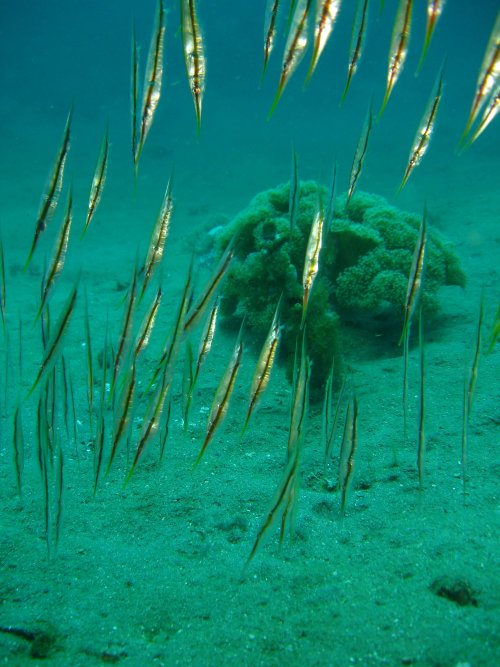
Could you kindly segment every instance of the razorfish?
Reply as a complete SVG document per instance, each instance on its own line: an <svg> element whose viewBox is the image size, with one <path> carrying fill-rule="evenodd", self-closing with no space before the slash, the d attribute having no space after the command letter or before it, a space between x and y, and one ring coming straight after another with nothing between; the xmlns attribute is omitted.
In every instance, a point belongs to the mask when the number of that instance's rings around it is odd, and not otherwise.
<svg viewBox="0 0 500 667"><path fill-rule="evenodd" d="M445 0L427 0L427 16L424 43L421 56L417 68L417 74L419 73L426 57L427 53L437 22L443 11L445 3Z"/></svg>
<svg viewBox="0 0 500 667"><path fill-rule="evenodd" d="M435 125L436 117L442 95L443 85L443 76L441 70L433 90L423 117L420 122L410 152L408 161L402 181L399 187L399 192L404 187L410 175L415 167L419 165L428 148Z"/></svg>
<svg viewBox="0 0 500 667"><path fill-rule="evenodd" d="M315 69L319 59L333 30L341 4L341 0L320 0L317 4L314 32L313 52L308 72L306 76L306 83L309 81Z"/></svg>
<svg viewBox="0 0 500 667"><path fill-rule="evenodd" d="M350 49L350 54L347 78L345 88L341 99L341 103L345 100L353 77L357 70L363 51L366 33L366 29L368 21L368 0L358 0L351 38Z"/></svg>
<svg viewBox="0 0 500 667"><path fill-rule="evenodd" d="M165 13L163 0L159 0L157 16L149 51L144 83L139 135L136 144L136 149L134 159L135 167L137 172L139 159L154 118L155 113L160 99L162 86L165 25ZM132 76L134 76L134 67L133 72Z"/></svg>
<svg viewBox="0 0 500 667"><path fill-rule="evenodd" d="M393 29L389 54L389 59L387 77L386 89L379 115L380 116L384 111L394 86L400 75L406 59L410 35L411 20L413 0L400 0Z"/></svg>
<svg viewBox="0 0 500 667"><path fill-rule="evenodd" d="M201 116L203 95L205 89L206 67L206 61L203 37L198 20L195 0L181 0L181 29L185 63L187 76L194 103L196 116L197 132L199 134L201 126Z"/></svg>
<svg viewBox="0 0 500 667"><path fill-rule="evenodd" d="M65 261L72 221L72 196L71 191L69 192L67 206L64 220L59 233L52 260L44 279L43 284L41 302L36 317L37 320L46 304L50 289L63 268Z"/></svg>
<svg viewBox="0 0 500 667"><path fill-rule="evenodd" d="M466 138L478 116L483 106L488 98L497 87L498 82L500 75L500 11L496 19L482 62L477 82L475 94L467 123L461 139L461 144L465 143Z"/></svg>
<svg viewBox="0 0 500 667"><path fill-rule="evenodd" d="M246 417L242 431L242 436L247 427L252 414L261 396L265 390L269 382L278 346L280 334L279 311L282 296L280 296L269 331L262 347L257 363L252 381L249 400Z"/></svg>
<svg viewBox="0 0 500 667"><path fill-rule="evenodd" d="M276 32L276 25L280 0L268 0L267 2L265 15L264 36L264 61L261 82L264 78L270 56L275 44Z"/></svg>
<svg viewBox="0 0 500 667"><path fill-rule="evenodd" d="M28 267L38 243L40 235L45 231L48 223L53 216L56 210L62 188L66 161L70 146L70 134L73 109L71 109L68 115L65 127L63 138L49 182L43 195L41 204L36 223L34 236L29 254L24 266L24 270Z"/></svg>
<svg viewBox="0 0 500 667"><path fill-rule="evenodd" d="M317 212L311 226L306 252L304 265L302 282L303 290L303 302L301 324L301 328L303 328L305 321L310 297L313 285L319 269L319 257L322 246L323 238L324 214L322 205L319 203Z"/></svg>
<svg viewBox="0 0 500 667"><path fill-rule="evenodd" d="M269 118L273 114L285 88L292 75L297 68L305 53L308 42L308 13L313 0L298 0L293 15L283 58L280 79L277 91L269 113Z"/></svg>
<svg viewBox="0 0 500 667"><path fill-rule="evenodd" d="M373 125L373 116L371 102L369 109L356 149L352 164L347 195L346 205L348 206L355 189L361 173L368 150L369 140Z"/></svg>
<svg viewBox="0 0 500 667"><path fill-rule="evenodd" d="M480 120L477 126L467 139L465 147L470 146L482 133L486 128L494 119L500 110L500 81L499 81L492 93L489 100L484 108L484 110Z"/></svg>
<svg viewBox="0 0 500 667"><path fill-rule="evenodd" d="M43 356L38 373L26 397L30 397L39 383L53 368L62 346L62 342L73 312L77 297L78 287L78 279L73 286L52 334L46 344Z"/></svg>
<svg viewBox="0 0 500 667"><path fill-rule="evenodd" d="M194 468L199 464L210 441L226 415L238 372L241 365L243 351L242 328L241 328L236 341L233 352L215 393L214 397L207 421L206 435L197 458L194 464Z"/></svg>
<svg viewBox="0 0 500 667"><path fill-rule="evenodd" d="M106 127L100 153L93 178L89 198L87 215L81 237L83 237L87 230L90 223L94 216L99 203L101 199L106 178L107 170L109 149L108 128Z"/></svg>

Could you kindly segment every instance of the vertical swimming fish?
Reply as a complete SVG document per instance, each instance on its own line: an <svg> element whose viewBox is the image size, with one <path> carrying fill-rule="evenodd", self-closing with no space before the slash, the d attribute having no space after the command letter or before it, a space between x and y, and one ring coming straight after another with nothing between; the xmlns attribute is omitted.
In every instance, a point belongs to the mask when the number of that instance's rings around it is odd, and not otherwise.
<svg viewBox="0 0 500 667"><path fill-rule="evenodd" d="M200 340L194 372L191 383L187 390L185 398L184 423L184 428L187 430L189 413L190 408L194 391L201 368L205 360L211 349L215 333L218 313L221 298L217 296L213 306L205 324Z"/></svg>
<svg viewBox="0 0 500 667"><path fill-rule="evenodd" d="M73 110L71 109L67 118L62 143L47 187L43 195L40 209L38 214L33 241L29 254L24 266L25 271L29 265L41 234L46 228L56 209L62 188L66 160L70 146L70 133L72 116Z"/></svg>
<svg viewBox="0 0 500 667"><path fill-rule="evenodd" d="M68 378L69 392L71 404L72 419L73 427L73 439L75 446L75 452L77 460L79 461L78 443L77 430L77 424L76 409L74 393L74 387L72 377L71 370L68 363Z"/></svg>
<svg viewBox="0 0 500 667"><path fill-rule="evenodd" d="M2 320L2 323L4 334L6 333L5 325L6 293L5 265L4 251L3 247L3 243L0 238L0 312Z"/></svg>
<svg viewBox="0 0 500 667"><path fill-rule="evenodd" d="M25 443L24 439L20 405L19 401L14 412L13 425L13 456L16 479L18 494L22 498L22 478L24 466Z"/></svg>
<svg viewBox="0 0 500 667"><path fill-rule="evenodd" d="M139 354L149 343L151 335L156 319L157 314L161 303L162 293L161 287L158 287L156 295L152 303L150 308L146 314L137 337L134 354L136 358Z"/></svg>
<svg viewBox="0 0 500 667"><path fill-rule="evenodd" d="M277 491L274 497L270 507L260 527L250 553L244 566L247 567L255 555L264 536L276 521L280 511L283 512L289 507L289 502L292 491L297 482L300 459L300 451L298 447L294 454L288 460Z"/></svg>
<svg viewBox="0 0 500 667"><path fill-rule="evenodd" d="M264 58L263 69L261 77L261 81L263 81L267 67L269 59L275 43L276 33L276 26L280 0L267 0L264 27Z"/></svg>
<svg viewBox="0 0 500 667"><path fill-rule="evenodd" d="M339 460L339 484L341 496L340 511L340 517L344 516L348 492L354 475L355 457L357 446L357 428L358 406L356 397L354 393L349 402L346 416L343 436Z"/></svg>
<svg viewBox="0 0 500 667"><path fill-rule="evenodd" d="M306 252L302 279L303 293L303 302L301 324L301 329L304 326L309 300L313 285L319 269L319 257L322 246L324 215L322 204L318 202L318 210L312 223L310 230Z"/></svg>
<svg viewBox="0 0 500 667"><path fill-rule="evenodd" d="M252 414L261 396L265 390L269 382L278 346L280 334L279 311L282 296L280 296L270 328L263 345L257 362L251 386L247 412L241 435L243 435L247 427Z"/></svg>
<svg viewBox="0 0 500 667"><path fill-rule="evenodd" d="M132 328L133 316L136 302L137 284L137 266L135 266L131 286L128 293L128 296L122 323L122 328L114 361L113 373L111 385L111 393L114 394L114 390L117 378L123 359L125 355L125 351L130 339L130 335Z"/></svg>
<svg viewBox="0 0 500 667"><path fill-rule="evenodd" d="M153 121L156 110L160 99L162 86L164 45L165 27L165 13L163 0L158 0L158 5L157 16L149 51L145 74L139 134L134 159L136 171L137 171L140 156Z"/></svg>
<svg viewBox="0 0 500 667"><path fill-rule="evenodd" d="M346 380L344 376L338 395L335 412L332 420L331 413L331 402L334 364L332 362L332 368L327 380L327 385L325 388L325 394L323 415L322 438L324 446L325 460L325 464L332 455L332 447L337 428L338 420L340 413L346 384Z"/></svg>
<svg viewBox="0 0 500 667"><path fill-rule="evenodd" d="M93 178L89 198L87 215L81 237L83 238L94 215L101 199L106 177L108 161L109 146L108 135L108 128L106 127L105 133L101 147L100 153Z"/></svg>
<svg viewBox="0 0 500 667"><path fill-rule="evenodd" d="M308 15L312 0L298 0L295 7L288 37L286 42L281 71L280 79L277 91L268 116L271 117L275 110L287 83L299 64L303 57L308 43Z"/></svg>
<svg viewBox="0 0 500 667"><path fill-rule="evenodd" d="M46 345L38 373L26 397L29 398L32 394L40 381L48 374L55 364L58 354L61 348L63 339L72 315L76 301L78 289L78 279L73 286L56 325Z"/></svg>
<svg viewBox="0 0 500 667"><path fill-rule="evenodd" d="M402 181L399 187L399 192L404 187L411 173L415 167L419 165L428 148L432 134L434 129L437 112L442 95L443 83L443 74L441 70L430 97L424 115L421 120L411 148L409 158Z"/></svg>
<svg viewBox="0 0 500 667"><path fill-rule="evenodd" d="M407 405L408 383L409 344L411 321L421 294L424 270L426 249L426 211L424 211L420 227L419 235L417 241L414 252L409 277L404 309L404 322L399 344L403 343L404 347L403 353L404 357L403 382L403 434L404 444L407 440ZM394 450L394 463L396 463L396 450Z"/></svg>
<svg viewBox="0 0 500 667"><path fill-rule="evenodd" d="M51 524L50 499L49 488L49 464L51 463L49 453L49 439L47 416L43 406L45 397L40 394L37 410L37 457L42 479L42 485L44 500L45 534L45 538L49 560L51 553L51 542L50 538Z"/></svg>
<svg viewBox="0 0 500 667"><path fill-rule="evenodd" d="M184 431L187 431L188 427L188 422L189 412L192 395L191 388L194 387L194 359L193 348L191 340L187 339L185 342L183 374L182 375L182 407Z"/></svg>
<svg viewBox="0 0 500 667"><path fill-rule="evenodd" d="M481 299L476 333L476 337L474 349L474 354L469 379L467 389L467 404L468 410L467 410L469 417L472 409L472 404L475 387L476 384L482 345L482 326L484 315L484 298L482 295Z"/></svg>
<svg viewBox="0 0 500 667"><path fill-rule="evenodd" d="M58 443L57 452L58 452L56 462L57 462L55 483L56 491L56 516L55 525L54 548L56 552L59 544L62 523L63 501L64 475L64 458L60 442Z"/></svg>
<svg viewBox="0 0 500 667"><path fill-rule="evenodd" d="M102 364L102 373L100 399L99 422L95 439L94 450L94 484L93 491L95 497L102 467L105 437L105 415L106 393L106 380L108 364L108 320L106 320Z"/></svg>
<svg viewBox="0 0 500 667"><path fill-rule="evenodd" d="M197 131L199 136L201 125L201 116L203 95L205 89L206 67L206 61L203 38L200 28L196 8L196 0L181 0L181 29L185 63L188 80L194 103L196 115Z"/></svg>
<svg viewBox="0 0 500 667"><path fill-rule="evenodd" d="M426 231L426 220L427 214L424 210L417 241L414 251L407 289L404 308L404 323L403 328L399 342L399 346L408 332L414 312L416 308L422 287L423 274L426 250L426 242L427 238Z"/></svg>
<svg viewBox="0 0 500 667"><path fill-rule="evenodd" d="M460 141L461 145L464 143L467 135L471 129L488 97L496 87L500 76L500 11L499 11L484 55L476 85L476 89L468 120Z"/></svg>
<svg viewBox="0 0 500 667"><path fill-rule="evenodd" d="M482 133L486 128L494 119L500 110L500 80L491 94L490 98L485 107L481 118L476 128L465 141L464 147L470 146Z"/></svg>
<svg viewBox="0 0 500 667"><path fill-rule="evenodd" d="M289 8L286 22L287 30L289 30L291 24L293 19L298 0L289 0Z"/></svg>
<svg viewBox="0 0 500 667"><path fill-rule="evenodd" d="M207 285L187 314L184 324L184 329L185 333L189 332L197 323L202 316L217 288L217 287L225 275L228 269L234 253L232 241L230 242L219 262Z"/></svg>
<svg viewBox="0 0 500 667"><path fill-rule="evenodd" d="M55 364L48 378L45 388L46 402L46 408L49 422L51 441L51 454L54 455L55 447L57 441L56 422L56 413L57 397L58 393L57 388L57 376Z"/></svg>
<svg viewBox="0 0 500 667"><path fill-rule="evenodd" d="M65 261L71 228L72 220L72 194L70 190L68 197L67 207L64 220L59 233L51 263L49 267L44 280L41 301L35 320L37 320L41 313L46 303L50 291L56 279L62 270L64 265Z"/></svg>
<svg viewBox="0 0 500 667"><path fill-rule="evenodd" d="M138 51L135 30L135 25L132 26L132 42L131 65L131 139L132 157L135 165L137 146L137 126L138 122L137 117L137 111L139 92L138 76L139 64Z"/></svg>
<svg viewBox="0 0 500 667"><path fill-rule="evenodd" d="M442 13L445 5L445 0L427 0L427 16L424 43L421 55L417 68L417 74L419 73L425 60L430 43L438 20Z"/></svg>
<svg viewBox="0 0 500 667"><path fill-rule="evenodd" d="M314 40L312 57L308 72L306 76L306 83L310 80L319 59L333 30L341 4L341 0L319 0L317 3L314 32Z"/></svg>
<svg viewBox="0 0 500 667"><path fill-rule="evenodd" d="M151 387L155 382L160 373L166 373L166 384L170 384L172 379L174 364L178 354L178 350L185 331L186 312L192 295L192 273L193 265L191 261L184 286L173 329L166 342L149 386Z"/></svg>
<svg viewBox="0 0 500 667"><path fill-rule="evenodd" d="M461 463L462 467L463 497L465 503L466 499L467 467L468 431L474 393L478 372L482 343L482 328L484 313L484 295L482 295L480 305L476 331L476 336L474 348L474 353L469 375L464 377L464 392L462 438L462 459Z"/></svg>
<svg viewBox="0 0 500 667"><path fill-rule="evenodd" d="M194 464L194 468L199 464L204 453L216 430L223 420L227 412L237 376L241 363L243 351L242 331L241 327L229 362L216 390L207 421L206 435L197 458Z"/></svg>
<svg viewBox="0 0 500 667"><path fill-rule="evenodd" d="M69 401L68 399L69 395L68 388L68 376L66 360L63 351L61 357L60 373L62 378L63 389L64 407L64 414L63 412L66 434L69 439Z"/></svg>
<svg viewBox="0 0 500 667"><path fill-rule="evenodd" d="M294 148L292 148L292 165L290 181L289 204L290 230L292 234L294 230L298 212L299 198L300 184L298 178L298 161L296 152Z"/></svg>
<svg viewBox="0 0 500 667"><path fill-rule="evenodd" d="M311 364L306 352L306 333L303 329L302 334L300 352L298 348L298 339L296 342L296 348L294 362L293 382L290 415L289 435L288 439L287 452L289 456L303 436L303 427L308 398L308 389Z"/></svg>
<svg viewBox="0 0 500 667"><path fill-rule="evenodd" d="M466 504L467 482L467 464L468 442L468 436L469 418L468 411L467 388L467 379L464 373L463 399L462 410L462 428L461 451L461 459L460 463L461 467L463 503Z"/></svg>
<svg viewBox="0 0 500 667"><path fill-rule="evenodd" d="M322 422L321 429L321 439L325 456L325 466L328 457L330 446L331 419L332 407L331 405L332 401L332 391L333 377L335 364L335 360L333 357L331 368L326 381L323 400Z"/></svg>
<svg viewBox="0 0 500 667"><path fill-rule="evenodd" d="M18 316L18 354L17 358L18 364L18 381L21 386L23 379L23 327L21 315L19 311ZM7 356L10 352L8 343L6 343L6 354ZM7 390L7 383L6 388Z"/></svg>
<svg viewBox="0 0 500 667"><path fill-rule="evenodd" d="M169 400L168 404L162 432L160 436L160 442L159 463L161 464L163 460L166 442L168 437L169 431L169 426L171 411L171 400Z"/></svg>
<svg viewBox="0 0 500 667"><path fill-rule="evenodd" d="M347 77L345 88L341 100L341 104L345 100L353 77L357 70L362 54L364 46L366 33L366 29L368 22L368 4L369 0L358 0L357 4L355 17L353 25L350 46L350 52Z"/></svg>
<svg viewBox="0 0 500 667"><path fill-rule="evenodd" d="M494 321L490 335L489 340L489 345L487 351L488 354L491 353L500 335L500 304L497 309Z"/></svg>
<svg viewBox="0 0 500 667"><path fill-rule="evenodd" d="M291 536L293 529L294 517L297 501L300 468L299 470L300 457L305 433L305 426L309 402L309 387L311 362L307 355L305 343L306 339L305 331L303 329L300 356L297 349L294 364L294 384L292 392L292 396L289 431L287 447L287 462L294 461L295 463L289 489L285 497L282 511L280 533L280 546L284 538L286 528L288 524Z"/></svg>
<svg viewBox="0 0 500 667"><path fill-rule="evenodd" d="M425 362L423 324L422 308L420 308L419 327L419 340L420 362L420 384L419 407L418 443L417 452L417 465L419 484L419 488L423 490L425 451L426 447L425 428Z"/></svg>
<svg viewBox="0 0 500 667"><path fill-rule="evenodd" d="M305 337L303 332L299 363L299 351L295 355L294 382L292 396L288 443L287 448L287 461L281 480L270 507L261 525L245 565L245 568L254 557L263 538L281 514L280 521L280 544L282 543L287 522L292 529L294 510L297 498L302 444L304 433L304 424L307 410L310 363L305 351Z"/></svg>
<svg viewBox="0 0 500 667"><path fill-rule="evenodd" d="M220 302L220 297L217 296L208 318L201 337L197 355L197 359L193 381L195 383L199 375L199 373L204 362L211 349L215 333Z"/></svg>
<svg viewBox="0 0 500 667"><path fill-rule="evenodd" d="M413 0L400 0L393 29L389 53L389 57L386 89L379 116L381 116L386 106L394 86L400 75L406 59L410 35L411 20Z"/></svg>
<svg viewBox="0 0 500 667"><path fill-rule="evenodd" d="M360 138L359 138L352 165L351 170L347 195L346 206L348 206L355 189L361 173L368 148L369 139L373 124L373 118L372 107L371 103L369 109Z"/></svg>
<svg viewBox="0 0 500 667"><path fill-rule="evenodd" d="M132 465L124 482L124 486L128 484L135 470L140 459L144 453L147 446L158 431L161 422L165 401L170 389L171 383L171 378L169 373L169 369L165 367L163 373L162 381L148 409L148 413L144 420L138 443Z"/></svg>
<svg viewBox="0 0 500 667"><path fill-rule="evenodd" d="M173 199L172 195L173 177L172 173L167 184L161 208L151 235L147 254L143 268L143 284L141 290L141 299L144 294L151 278L156 267L161 261L163 257L166 240L168 236L173 210Z"/></svg>
<svg viewBox="0 0 500 667"><path fill-rule="evenodd" d="M91 437L93 433L93 394L94 386L93 365L92 350L89 315L88 308L88 300L87 293L85 293L85 317L84 321L85 341L87 365L87 397L89 412L89 424Z"/></svg>
<svg viewBox="0 0 500 667"><path fill-rule="evenodd" d="M113 431L112 445L109 459L106 471L106 476L108 475L116 453L119 444L123 437L127 434L134 398L136 383L136 372L135 359L133 359L131 368L127 375L126 383L123 388L119 403L119 409L115 417Z"/></svg>
<svg viewBox="0 0 500 667"><path fill-rule="evenodd" d="M48 303L42 314L40 321L41 337L43 348L45 349L50 332L50 314L49 305ZM42 279L40 286L40 298L42 298L44 285ZM44 268L43 274L47 273L44 266Z"/></svg>
<svg viewBox="0 0 500 667"><path fill-rule="evenodd" d="M334 166L331 185L330 188L326 210L324 225L326 230L328 231L334 219L335 213L335 205L336 183L336 179L337 165L335 162Z"/></svg>

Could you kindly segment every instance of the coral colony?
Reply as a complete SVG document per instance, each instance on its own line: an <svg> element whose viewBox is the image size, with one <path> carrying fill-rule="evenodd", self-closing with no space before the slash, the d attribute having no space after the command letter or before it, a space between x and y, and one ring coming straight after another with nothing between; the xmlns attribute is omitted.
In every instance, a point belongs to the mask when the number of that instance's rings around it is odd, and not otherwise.
<svg viewBox="0 0 500 667"><path fill-rule="evenodd" d="M171 410L182 410L186 430L196 383L211 349L220 313L226 321L236 322L239 330L230 349L208 415L205 436L193 458L193 468L206 460L227 412L244 363L255 367L241 422L242 436L257 422L259 401L273 401L272 372L280 349L292 388L285 462L280 484L248 552L250 561L274 522L280 525L282 540L295 515L309 398L323 400L322 434L326 458L337 457L340 515L345 515L357 455L358 421L363 410L352 384L346 384L341 339L346 321L364 331L383 318L387 342L404 342L403 408L406 416L408 345L411 324L420 311L420 415L418 451L418 482L424 488L424 394L425 360L422 324L439 310L439 289L446 285L465 286L465 275L451 245L423 216L402 211L375 194L363 193L357 186L376 119L370 105L352 165L348 193L340 196L314 181L299 182L294 152L291 182L257 194L247 207L213 237L218 261L208 282L199 289L193 288L193 264L189 267L178 303L171 315L168 333L159 351L149 344L161 307L162 289L158 280L173 211L173 177L169 182L145 255L135 262L121 305L123 315L118 333L109 326L98 341L84 299L84 274L64 289L58 283L63 272L73 217L72 194L68 193L62 224L42 280L37 321L43 347L37 369L22 369L22 334L19 330L18 398L13 406L6 400L12 431L13 460L18 492L22 496L27 414L31 416L30 431L35 434L35 457L41 473L46 541L51 556L60 539L67 440L79 441L78 429L84 429L93 455L92 490L95 495L111 470L121 466L126 486L134 475L150 475L141 464L146 455L161 464L168 435ZM139 99L138 47L134 33L132 44L132 161L136 177L161 96L166 22L164 3L160 0L144 76L142 104ZM292 7L278 87L270 113L274 112L309 43L309 24L313 24L313 54L307 77L311 77L334 26L341 3L298 0ZM486 50L462 144L465 148L482 133L498 111L498 37L500 28L498 20ZM206 68L204 42L194 0L181 0L181 27L187 79L194 103L197 133L200 133ZM71 139L73 113L71 109L39 212L24 269L32 264L40 242L60 202ZM413 2L401 0L394 23L381 116L401 73L407 55ZM443 87L441 71L421 122L403 174L402 188L428 148ZM87 406L76 400L67 349L68 331L79 317L86 348ZM464 495L466 481L467 433L480 355L483 311L481 306L473 363L465 379L462 453ZM106 187L109 141L106 129L91 188L82 237L93 220ZM359 3L356 14L345 97L362 56L368 2ZM8 368L15 355L14 342L6 324L7 293L2 245L0 301ZM264 73L275 42L278 3L269 1L265 24ZM430 2L422 62L444 3ZM339 452L334 452L335 429L341 414L346 414ZM263 345L255 359L246 350L249 336ZM498 313L489 344L493 348L499 333ZM183 355L182 391L177 388ZM335 410L333 393L340 386ZM56 291L66 298L53 300Z"/></svg>
<svg viewBox="0 0 500 667"><path fill-rule="evenodd" d="M331 222L323 234L320 269L310 301L306 335L308 355L312 362L311 386L322 390L332 362L332 355L336 357L337 373L341 373L341 323L343 317L357 320L361 332L369 326L369 321L379 318L386 325L385 336L393 339L398 337L412 259L422 217L402 211L392 206L381 196L360 192L354 194L347 205L345 195L337 197ZM302 292L301 276L308 238L319 201L328 202L327 188L314 182L301 182L299 188L298 208L294 230L290 233L289 184L284 184L256 195L247 207L216 235L216 243L221 250L233 239L234 258L222 288L222 314L228 319L245 320L246 326L263 340L281 294L280 321L283 327L281 348L283 356L288 358L291 378L297 336L301 328ZM436 229L428 228L426 277L421 298L426 317L436 314L439 307L438 290L443 285L465 286L465 276L452 246Z"/></svg>

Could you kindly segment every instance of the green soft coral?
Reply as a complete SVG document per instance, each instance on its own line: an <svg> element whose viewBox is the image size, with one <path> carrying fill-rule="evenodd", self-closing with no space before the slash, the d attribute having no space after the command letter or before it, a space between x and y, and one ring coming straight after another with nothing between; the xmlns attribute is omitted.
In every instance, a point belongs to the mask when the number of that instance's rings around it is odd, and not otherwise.
<svg viewBox="0 0 500 667"><path fill-rule="evenodd" d="M384 315L388 324L395 326L401 317L412 260L413 251L417 241L421 220L420 216L402 211L388 204L382 197L360 192L354 196L347 208L345 196L339 198L327 243L345 244L346 215L348 219L347 227L351 232L352 243L359 253L355 262L351 261L348 253L340 253L337 266L324 267L326 271L335 273L334 300L338 307L359 317L373 317ZM442 285L465 286L465 276L450 243L436 230L428 226L427 254L422 302L428 314L434 314L438 309L437 292ZM360 251L357 235L363 242L372 233L375 247ZM337 215L342 222L339 226Z"/></svg>
<svg viewBox="0 0 500 667"><path fill-rule="evenodd" d="M414 248L417 241L421 217L395 208L379 195L357 192L347 205L345 194L336 199L333 220L324 234L319 271L310 300L306 327L308 351L313 363L312 388L322 386L334 355L340 356L340 317L354 319L365 329L373 318L382 316L393 339L399 337L406 292ZM300 182L297 220L294 229L290 232L289 209L289 183L260 193L216 236L220 253L234 238L234 258L224 284L222 311L226 318L240 320L245 317L248 326L260 340L265 336L279 298L282 293L281 319L283 330L282 349L289 360L293 359L296 338L299 331L302 306L302 275L308 235L319 205L326 202L328 194L325 188L312 181ZM428 226L427 259L422 301L429 314L438 310L438 290L443 285L465 285L465 277L451 245L438 231Z"/></svg>

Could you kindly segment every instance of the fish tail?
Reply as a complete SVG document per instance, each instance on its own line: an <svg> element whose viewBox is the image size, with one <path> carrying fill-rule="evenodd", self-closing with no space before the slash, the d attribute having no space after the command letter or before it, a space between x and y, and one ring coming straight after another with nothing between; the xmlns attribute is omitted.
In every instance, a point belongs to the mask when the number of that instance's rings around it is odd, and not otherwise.
<svg viewBox="0 0 500 667"><path fill-rule="evenodd" d="M409 322L409 318L405 316L405 319L402 332L398 342L398 346L401 346L406 337L408 332Z"/></svg>
<svg viewBox="0 0 500 667"><path fill-rule="evenodd" d="M410 175L410 170L407 168L404 175L402 180L397 190L396 194L399 195L406 184Z"/></svg>
<svg viewBox="0 0 500 667"><path fill-rule="evenodd" d="M136 467L136 463L134 462L131 467L124 481L123 486L122 488L125 489L129 482L134 472Z"/></svg>
<svg viewBox="0 0 500 667"><path fill-rule="evenodd" d="M386 90L381 107L378 114L378 119L380 120L384 112L388 102L390 96L391 90L389 87Z"/></svg>
<svg viewBox="0 0 500 667"><path fill-rule="evenodd" d="M193 465L193 471L198 466L211 439L212 433L213 432L209 431L206 436L202 446L198 455Z"/></svg>
<svg viewBox="0 0 500 667"><path fill-rule="evenodd" d="M23 272L27 272L26 271L30 263L36 247L38 238L38 234L35 234L29 253L24 265L23 266Z"/></svg>
<svg viewBox="0 0 500 667"><path fill-rule="evenodd" d="M261 89L263 85L268 64L268 59L265 59L263 66L261 75L260 79L259 88Z"/></svg>
<svg viewBox="0 0 500 667"><path fill-rule="evenodd" d="M27 400L31 397L37 386L39 382L41 376L41 372L39 372L36 378L27 394L25 398L25 400Z"/></svg>
<svg viewBox="0 0 500 667"><path fill-rule="evenodd" d="M353 75L349 74L347 79L343 93L339 103L340 108L343 104L347 96L347 94L349 90L352 77L352 76Z"/></svg>
<svg viewBox="0 0 500 667"><path fill-rule="evenodd" d="M275 110L279 102L284 89L284 84L281 80L280 83L274 99L267 117L268 122L269 121L274 113Z"/></svg>
<svg viewBox="0 0 500 667"><path fill-rule="evenodd" d="M242 428L240 432L240 440L242 440L244 436L248 426L252 412L251 408L248 409L245 421Z"/></svg>
<svg viewBox="0 0 500 667"><path fill-rule="evenodd" d="M45 305L46 298L44 297L43 296L39 307L35 316L34 322L33 325L36 325L42 313L43 309Z"/></svg>

